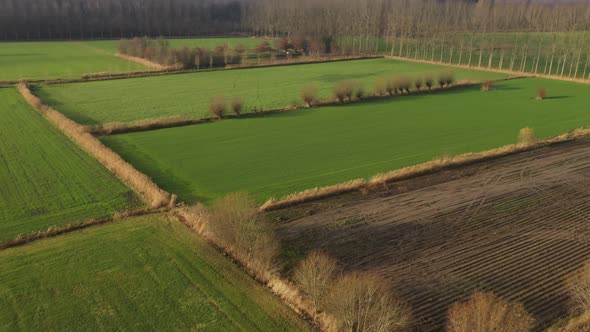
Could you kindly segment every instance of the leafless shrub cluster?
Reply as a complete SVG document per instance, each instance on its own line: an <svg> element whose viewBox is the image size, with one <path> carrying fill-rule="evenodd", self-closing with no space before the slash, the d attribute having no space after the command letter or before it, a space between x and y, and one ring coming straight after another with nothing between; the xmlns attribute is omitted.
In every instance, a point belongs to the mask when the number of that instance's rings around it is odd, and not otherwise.
<svg viewBox="0 0 590 332"><path fill-rule="evenodd" d="M491 81L484 81L486 82L482 83L481 90L482 91L486 92L494 90L493 89L493 82Z"/></svg>
<svg viewBox="0 0 590 332"><path fill-rule="evenodd" d="M497 297L491 293L475 292L466 302L453 304L449 309L446 330L449 332L513 332L517 331L522 332L530 331L534 323L534 319L526 310L522 304L507 301Z"/></svg>
<svg viewBox="0 0 590 332"><path fill-rule="evenodd" d="M316 86L311 84L309 84L303 87L301 94L301 98L306 106L311 108L314 104L314 103L318 101L318 90Z"/></svg>
<svg viewBox="0 0 590 332"><path fill-rule="evenodd" d="M455 78L454 73L449 71L450 72L444 72L439 74L438 79L439 86L442 88L451 86L455 81Z"/></svg>
<svg viewBox="0 0 590 332"><path fill-rule="evenodd" d="M539 100L543 100L547 98L547 91L544 87L538 89L536 99Z"/></svg>
<svg viewBox="0 0 590 332"><path fill-rule="evenodd" d="M428 88L426 89L431 90L434 84L434 80L433 80L432 76L426 76L424 79L424 85Z"/></svg>
<svg viewBox="0 0 590 332"><path fill-rule="evenodd" d="M294 272L294 279L296 283L313 304L319 308L324 308L336 321L336 329L340 331L381 331L385 332L394 331L403 331L409 328L411 320L411 314L409 308L401 301L392 295L392 289L388 286L388 282L372 273L367 272L361 273L356 272L338 276L336 275L337 263L334 259L320 251L315 250L310 253L299 263Z"/></svg>
<svg viewBox="0 0 590 332"><path fill-rule="evenodd" d="M211 98L209 105L209 110L212 115L220 119L222 119L225 115L227 107L227 103L224 97L222 96L215 96Z"/></svg>
<svg viewBox="0 0 590 332"><path fill-rule="evenodd" d="M197 69L221 67L229 65L241 63L244 51L243 46L232 49L225 45L220 45L210 50L210 49L200 47L190 48L186 47L178 48L171 47L168 41L163 39L153 39L145 37L141 38L125 39L120 41L119 46L119 53L125 55L131 56L148 60L164 66L175 66L182 69L196 68Z"/></svg>
<svg viewBox="0 0 590 332"><path fill-rule="evenodd" d="M354 97L361 100L364 95L364 89L359 81L351 80L340 81L335 83L333 90L334 95L339 102L343 103L347 101L351 102Z"/></svg>
<svg viewBox="0 0 590 332"><path fill-rule="evenodd" d="M433 81L432 76L428 75L424 77L411 78L402 76L400 77L392 77L385 79L382 78L376 81L374 88L374 95L379 96L387 95L394 96L392 95L410 94L414 87L416 92L422 91L423 86L430 90L433 88ZM439 84L441 88L450 86L454 81L454 74L451 72L446 72L439 75Z"/></svg>
<svg viewBox="0 0 590 332"><path fill-rule="evenodd" d="M241 115L244 105L243 99L242 98L238 96L234 96L231 101L230 106L233 113L237 116Z"/></svg>
<svg viewBox="0 0 590 332"><path fill-rule="evenodd" d="M295 269L293 279L302 291L304 292L315 307L320 307L325 302L325 298L337 267L337 263L335 259L318 250L315 250L308 254L298 265Z"/></svg>
<svg viewBox="0 0 590 332"><path fill-rule="evenodd" d="M276 260L279 252L279 241L275 236L273 226L258 209L256 202L246 194L240 193L234 193L219 199L214 205L203 212L205 217L205 226L209 232L223 248L235 255L240 261L265 279L269 279L275 272L277 268Z"/></svg>
<svg viewBox="0 0 590 332"><path fill-rule="evenodd" d="M329 292L327 309L334 317L339 324L340 330L347 331L386 332L405 331L409 329L411 322L411 312L405 304L394 296L388 282L372 273L363 273L354 272L345 275L335 280Z"/></svg>
<svg viewBox="0 0 590 332"><path fill-rule="evenodd" d="M535 133L534 129L527 127L526 128L522 128L519 132L518 141L519 144L526 145L531 145L537 142L538 140Z"/></svg>
<svg viewBox="0 0 590 332"><path fill-rule="evenodd" d="M123 160L120 156L105 146L95 137L87 132L87 128L76 123L57 111L48 106L44 105L40 99L31 92L26 84L19 84L18 89L28 103L41 113L68 136L85 150L92 155L103 165L118 177L124 182L143 195L153 208L158 208L167 204L169 199L169 194L158 187L149 177L135 169L132 165Z"/></svg>

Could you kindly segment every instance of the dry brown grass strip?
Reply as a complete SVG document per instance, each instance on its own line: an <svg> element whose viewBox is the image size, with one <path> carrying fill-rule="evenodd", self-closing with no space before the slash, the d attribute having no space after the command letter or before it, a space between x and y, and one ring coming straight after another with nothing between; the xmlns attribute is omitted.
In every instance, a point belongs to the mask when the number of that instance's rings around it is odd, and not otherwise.
<svg viewBox="0 0 590 332"><path fill-rule="evenodd" d="M164 70L173 69L176 67L172 66L164 66L154 62L148 60L143 58L135 57L118 53L114 54L120 58L124 60L140 64L154 70Z"/></svg>
<svg viewBox="0 0 590 332"><path fill-rule="evenodd" d="M143 131L164 128L180 126L210 121L208 118L198 119L192 119L181 116L174 116L170 117L139 120L130 122L111 122L90 128L89 131L95 135L107 135L131 132L139 131Z"/></svg>
<svg viewBox="0 0 590 332"><path fill-rule="evenodd" d="M229 258L253 278L268 288L298 314L313 322L321 331L337 331L334 319L329 315L321 311L310 301L305 296L297 287L287 280L283 279L277 272L267 273L254 268L250 262L244 261L244 257L239 255L230 248L225 247L223 242L216 237L209 224L209 217L206 209L195 207L182 207L174 210L173 215L177 217L181 222L198 234L202 236L213 246Z"/></svg>
<svg viewBox="0 0 590 332"><path fill-rule="evenodd" d="M117 154L102 144L98 139L88 132L88 128L78 124L54 109L46 105L36 96L32 93L26 84L18 84L18 89L26 101L56 126L81 147L97 159L100 163L137 192L149 203L152 208L158 208L167 204L169 199L169 194L160 188L147 176L136 169L130 164L125 161Z"/></svg>
<svg viewBox="0 0 590 332"><path fill-rule="evenodd" d="M548 328L546 332L586 332L590 331L590 310L581 315L576 317L565 319L553 325L552 327Z"/></svg>
<svg viewBox="0 0 590 332"><path fill-rule="evenodd" d="M100 218L91 219L75 224L69 224L61 226L51 226L45 231L40 231L24 235L22 234L12 240L3 242L0 243L0 250L24 245L35 241L60 235L94 226L101 225L107 223L119 221L129 217L147 215L149 214L160 213L160 211L151 209L139 209L137 210L131 210L119 212L111 216Z"/></svg>
<svg viewBox="0 0 590 332"><path fill-rule="evenodd" d="M308 201L327 197L361 189L368 183L363 179L357 179L330 186L311 188L297 193L291 194L279 199L272 198L266 201L260 208L261 210L266 211L280 208Z"/></svg>
<svg viewBox="0 0 590 332"><path fill-rule="evenodd" d="M340 194L360 190L364 190L369 191L386 185L391 182L403 180L438 171L493 159L556 144L590 136L590 129L577 129L573 131L553 138L542 141L535 141L529 144L514 144L476 153L468 153L455 156L445 156L420 164L399 169L384 173L380 173L367 180L363 179L358 179L330 186L308 189L301 192L291 194L278 199L272 197L259 207L263 211L268 211L282 208L306 202Z"/></svg>

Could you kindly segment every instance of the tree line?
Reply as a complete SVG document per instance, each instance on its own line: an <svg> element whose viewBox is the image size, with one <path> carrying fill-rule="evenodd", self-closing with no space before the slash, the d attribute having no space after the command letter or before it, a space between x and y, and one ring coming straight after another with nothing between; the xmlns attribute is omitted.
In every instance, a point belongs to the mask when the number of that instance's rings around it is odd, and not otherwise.
<svg viewBox="0 0 590 332"><path fill-rule="evenodd" d="M485 0L474 1L414 0L328 0L319 2L312 0L303 0L293 3L288 1L256 0L245 5L243 19L244 30L254 35L275 36L313 36L332 46L327 49L348 54L374 53L448 63L580 78L590 78L590 41L587 36L590 25L590 3L586 1L550 3L546 2Z"/></svg>
<svg viewBox="0 0 590 332"><path fill-rule="evenodd" d="M92 39L107 38L114 39L141 36L201 36L230 34L241 30L242 5L240 0L124 0L0 0L0 39L9 40L77 39Z"/></svg>
<svg viewBox="0 0 590 332"><path fill-rule="evenodd" d="M295 1L281 0L128 0L0 0L0 40L123 38L143 36L200 36L239 33L258 36L287 38L293 40L303 37L318 45L327 53L358 54L375 53L447 63L579 78L590 79L590 41L587 37L590 26L590 5L588 1L537 2L526 0L302 0Z"/></svg>

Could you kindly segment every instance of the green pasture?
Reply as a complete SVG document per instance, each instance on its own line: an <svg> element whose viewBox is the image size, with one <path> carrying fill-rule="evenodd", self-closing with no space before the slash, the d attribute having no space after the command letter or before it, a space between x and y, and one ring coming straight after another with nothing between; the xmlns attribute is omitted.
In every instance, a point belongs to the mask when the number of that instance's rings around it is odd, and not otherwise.
<svg viewBox="0 0 590 332"><path fill-rule="evenodd" d="M587 85L540 79L520 79L499 83L491 92L483 92L477 87L353 104L296 111L266 116L251 117L205 124L104 137L103 141L152 178L165 189L175 193L188 202L208 202L227 193L238 191L252 192L260 202L270 197L276 197L318 186L325 186L425 162L440 156L482 151L517 142L518 131L524 127L532 127L540 138L545 138L590 125L590 95ZM549 99L541 101L534 100L539 87L547 88Z"/></svg>
<svg viewBox="0 0 590 332"><path fill-rule="evenodd" d="M246 110L283 108L295 104L301 104L300 99L301 89L309 83L317 87L321 98L331 98L334 83L341 80L354 79L363 83L366 90L371 91L376 81L382 78L396 76L420 77L429 74L435 76L441 72L450 70L449 67L384 59L371 59L328 63L208 72L109 81L43 86L37 92L42 99L76 121L82 124L98 124L112 122L126 122L144 119L177 116L196 118L208 116L208 105L213 96L223 95L229 99L236 95L243 98ZM507 75L471 70L453 69L458 80L480 80L501 78Z"/></svg>
<svg viewBox="0 0 590 332"><path fill-rule="evenodd" d="M138 64L121 59L106 51L83 42L66 41L68 42L0 42L0 80L36 79L79 78L86 74L109 72L113 73L148 70L148 68Z"/></svg>
<svg viewBox="0 0 590 332"><path fill-rule="evenodd" d="M39 241L25 246L0 251L0 330L55 331L102 331L115 330L138 331L300 331L309 329L305 322L266 289L258 284L225 257L177 221L161 216L151 216L131 219Z"/></svg>
<svg viewBox="0 0 590 332"><path fill-rule="evenodd" d="M14 88L5 88L0 91L0 242L13 239L18 235L47 230L51 226L56 225L75 224L91 218L110 215L118 211L136 207L140 205L137 197L94 159L78 147L40 115L30 108Z"/></svg>

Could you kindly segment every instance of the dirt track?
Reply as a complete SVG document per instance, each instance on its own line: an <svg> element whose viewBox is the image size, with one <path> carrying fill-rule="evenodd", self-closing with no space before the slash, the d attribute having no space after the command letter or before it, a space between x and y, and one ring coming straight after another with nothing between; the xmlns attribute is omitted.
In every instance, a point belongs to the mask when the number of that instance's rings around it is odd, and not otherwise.
<svg viewBox="0 0 590 332"><path fill-rule="evenodd" d="M337 258L346 270L376 270L391 280L398 294L411 303L421 331L437 331L444 327L448 304L464 299L475 289L490 291L509 299L521 301L536 318L538 331L568 314L568 299L564 291L564 277L590 257L590 142L570 142L499 159L396 183L385 189L367 194L352 193L276 211L271 214L279 223L279 233L285 244L303 252L311 248L322 248Z"/></svg>

